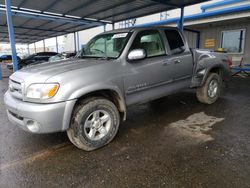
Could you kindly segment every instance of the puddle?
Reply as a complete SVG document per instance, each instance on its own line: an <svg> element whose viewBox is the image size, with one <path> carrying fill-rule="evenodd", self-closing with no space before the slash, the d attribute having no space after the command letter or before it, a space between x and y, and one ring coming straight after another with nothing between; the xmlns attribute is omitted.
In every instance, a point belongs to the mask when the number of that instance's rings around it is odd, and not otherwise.
<svg viewBox="0 0 250 188"><path fill-rule="evenodd" d="M172 136L176 137L178 140L178 142L184 142L188 144L201 143L213 140L215 139L208 133L216 123L220 122L224 120L224 118L219 118L207 115L203 112L200 113L197 113L190 116L188 118L184 120L180 120L172 123L166 127L165 128L165 133L169 134Z"/></svg>

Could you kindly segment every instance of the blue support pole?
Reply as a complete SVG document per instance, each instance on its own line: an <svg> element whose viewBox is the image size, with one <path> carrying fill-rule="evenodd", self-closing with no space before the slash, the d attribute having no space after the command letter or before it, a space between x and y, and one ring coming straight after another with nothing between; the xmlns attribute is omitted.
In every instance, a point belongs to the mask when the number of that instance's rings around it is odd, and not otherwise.
<svg viewBox="0 0 250 188"><path fill-rule="evenodd" d="M178 23L178 27L182 32L184 28L184 7L181 8L181 13L180 18Z"/></svg>
<svg viewBox="0 0 250 188"><path fill-rule="evenodd" d="M2 63L0 61L0 80L2 80ZM1 17L0 16L0 18L1 18Z"/></svg>
<svg viewBox="0 0 250 188"><path fill-rule="evenodd" d="M15 39L14 30L12 21L11 6L11 0L5 0L6 8L6 15L8 27L9 36L10 44L11 44L12 56L13 70L14 72L18 70L17 54L16 52Z"/></svg>
<svg viewBox="0 0 250 188"><path fill-rule="evenodd" d="M107 24L103 25L104 29L104 32L106 32L106 25Z"/></svg>

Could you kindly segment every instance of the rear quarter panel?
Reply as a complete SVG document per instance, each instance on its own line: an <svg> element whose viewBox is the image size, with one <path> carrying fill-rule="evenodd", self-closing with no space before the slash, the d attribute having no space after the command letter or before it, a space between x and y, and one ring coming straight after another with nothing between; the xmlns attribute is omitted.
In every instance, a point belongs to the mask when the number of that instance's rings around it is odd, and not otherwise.
<svg viewBox="0 0 250 188"><path fill-rule="evenodd" d="M228 58L229 57L225 54L221 53L210 52L206 50L193 50L194 62L195 62L194 66L193 77L191 85L191 87L198 87L203 85L210 72L212 72L217 69L218 70L219 69L223 80L225 81L229 81L231 77L231 71L229 65L227 64Z"/></svg>

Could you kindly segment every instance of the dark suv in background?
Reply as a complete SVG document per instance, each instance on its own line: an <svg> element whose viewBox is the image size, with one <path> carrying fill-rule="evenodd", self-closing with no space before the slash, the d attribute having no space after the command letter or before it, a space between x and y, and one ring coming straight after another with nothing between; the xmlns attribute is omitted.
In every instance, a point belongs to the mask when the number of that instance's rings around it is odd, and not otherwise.
<svg viewBox="0 0 250 188"><path fill-rule="evenodd" d="M12 62L12 55L4 55L0 56L0 62L7 63ZM17 57L18 63L21 59L18 55Z"/></svg>
<svg viewBox="0 0 250 188"><path fill-rule="evenodd" d="M36 63L41 63L46 62L48 61L50 57L57 55L59 53L53 52L38 52L40 53L36 53L29 56L19 61L18 62L18 68L20 69L28 65ZM13 65L12 64L8 64L10 65L7 65L8 70L9 69L13 69Z"/></svg>

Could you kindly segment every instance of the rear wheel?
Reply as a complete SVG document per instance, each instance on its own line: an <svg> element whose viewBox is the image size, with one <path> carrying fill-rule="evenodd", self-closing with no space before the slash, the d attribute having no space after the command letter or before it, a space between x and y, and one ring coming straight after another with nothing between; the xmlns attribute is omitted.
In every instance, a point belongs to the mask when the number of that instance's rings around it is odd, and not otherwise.
<svg viewBox="0 0 250 188"><path fill-rule="evenodd" d="M120 121L119 113L115 105L110 101L106 99L102 98L93 98L86 100L81 103L76 107L74 112L69 130L67 130L67 134L71 142L76 146L81 149L88 151L94 150L98 148L102 147L112 141L116 134L118 130Z"/></svg>
<svg viewBox="0 0 250 188"><path fill-rule="evenodd" d="M222 81L221 77L216 73L210 73L205 82L203 86L197 89L196 95L198 100L202 103L207 104L211 104L215 102L216 102L219 97L221 91Z"/></svg>

